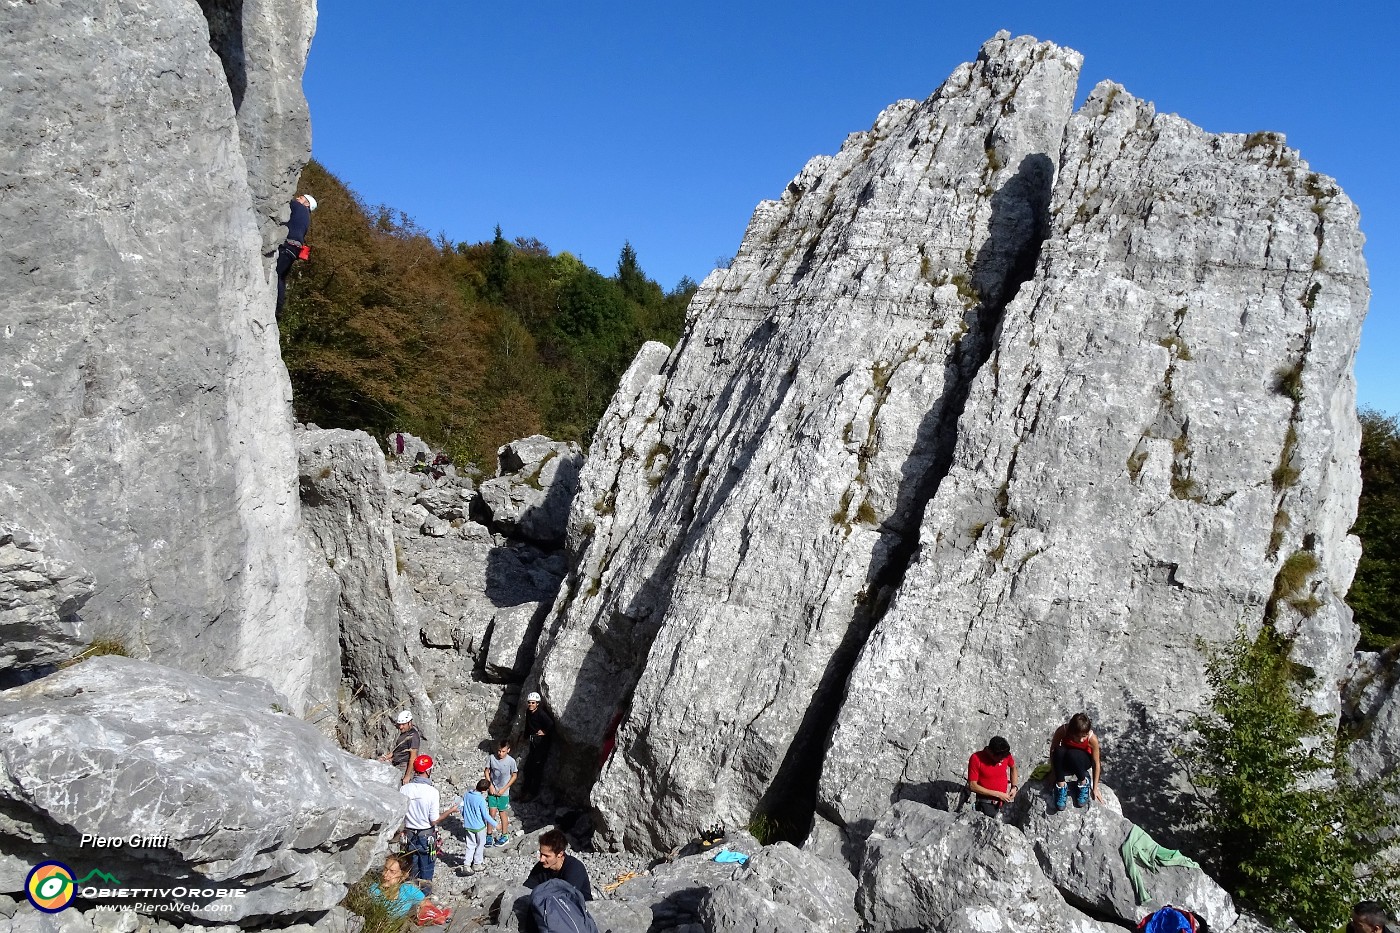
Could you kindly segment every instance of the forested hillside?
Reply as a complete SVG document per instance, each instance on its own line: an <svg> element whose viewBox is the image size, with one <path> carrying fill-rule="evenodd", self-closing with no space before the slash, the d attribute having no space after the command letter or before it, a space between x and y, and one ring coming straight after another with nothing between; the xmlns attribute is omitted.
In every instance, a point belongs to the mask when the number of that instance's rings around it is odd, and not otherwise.
<svg viewBox="0 0 1400 933"><path fill-rule="evenodd" d="M505 239L498 226L494 241L472 244L435 239L406 216L385 206L370 207L314 160L304 171L299 189L318 198L310 235L311 259L292 269L281 326L284 358L292 380L297 418L327 427L361 428L380 437L393 429L416 433L460 460L472 460L490 472L498 445L533 432L585 443L637 349L648 338L674 344L696 284L685 278L670 293L645 276L630 245L623 244L614 276L605 277L565 251L555 255L535 238Z"/></svg>

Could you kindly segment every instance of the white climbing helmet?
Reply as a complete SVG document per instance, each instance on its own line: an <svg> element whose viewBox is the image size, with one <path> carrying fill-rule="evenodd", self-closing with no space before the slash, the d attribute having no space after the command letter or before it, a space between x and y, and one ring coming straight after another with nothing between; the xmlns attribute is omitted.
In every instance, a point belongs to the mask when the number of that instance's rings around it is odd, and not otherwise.
<svg viewBox="0 0 1400 933"><path fill-rule="evenodd" d="M530 692L526 698L527 702L540 702L542 699L541 695L537 692Z"/></svg>
<svg viewBox="0 0 1400 933"><path fill-rule="evenodd" d="M317 207L317 202L315 198L309 194L304 194L301 196L306 200L308 209L313 212Z"/></svg>
<svg viewBox="0 0 1400 933"><path fill-rule="evenodd" d="M405 710L397 714L395 720L397 724L401 725L411 723L413 719L412 712Z"/></svg>

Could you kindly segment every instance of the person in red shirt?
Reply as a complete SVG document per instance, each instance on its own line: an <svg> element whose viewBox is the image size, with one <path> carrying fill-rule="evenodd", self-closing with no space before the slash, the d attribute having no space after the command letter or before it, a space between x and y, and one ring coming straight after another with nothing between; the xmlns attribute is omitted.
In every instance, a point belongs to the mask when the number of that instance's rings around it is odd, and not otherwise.
<svg viewBox="0 0 1400 933"><path fill-rule="evenodd" d="M991 739L986 747L970 756L968 767L968 787L976 796L975 808L986 816L996 818L1004 804L1012 801L1019 784L1018 770L1008 742L1004 737L996 736Z"/></svg>

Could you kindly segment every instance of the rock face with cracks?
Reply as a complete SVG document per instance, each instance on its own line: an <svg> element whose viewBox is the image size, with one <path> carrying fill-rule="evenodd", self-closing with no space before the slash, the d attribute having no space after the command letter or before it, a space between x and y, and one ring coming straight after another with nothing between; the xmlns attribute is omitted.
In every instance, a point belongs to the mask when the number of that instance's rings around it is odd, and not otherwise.
<svg viewBox="0 0 1400 933"><path fill-rule="evenodd" d="M43 512L60 547L93 578L94 593L82 610L85 636L118 639L133 653L192 670L265 676L300 710L319 659L305 653L305 569L297 541L296 461L290 430L289 383L278 352L273 286L260 255L259 206L282 199L307 156L304 135L282 136L286 119L306 121L299 76L314 17L313 5L238 3L247 18L261 17L265 43L245 28L242 50L251 79L238 103L224 64L210 45L215 0L202 6L180 0L94 4L58 1L7 5L5 16L6 85L0 108L8 144L0 147L0 228L6 231L0 247L0 395L7 403L0 435L0 513Z"/></svg>
<svg viewBox="0 0 1400 933"><path fill-rule="evenodd" d="M331 641L326 650L338 653L340 676L327 700L338 719L337 731L343 745L364 754L377 754L388 748L394 732L393 715L402 708L411 711L429 746L437 739L436 717L414 660L419 613L411 588L400 578L384 456L373 439L363 432L309 427L298 433L303 524L316 552L339 580L336 627L320 634Z"/></svg>
<svg viewBox="0 0 1400 933"><path fill-rule="evenodd" d="M1313 705L1330 714L1356 635L1343 602L1359 550L1349 535L1359 483L1352 360L1368 295L1355 206L1273 134L1212 135L1104 83L1072 114L1078 54L1001 33L924 103L898 102L834 156L814 158L777 201L759 205L733 265L706 278L674 353L644 347L599 427L570 520L570 544L580 556L547 624L533 678L561 719L554 780L561 791L589 786L603 842L665 850L712 818L743 826L755 813L800 836L815 812L858 841L898 799L935 800L962 780L968 754L1003 733L1028 767L1066 716L1087 708L1104 740L1107 775L1123 792L1129 817L1156 830L1173 809L1170 746L1207 694L1197 637L1218 641L1268 623L1293 639L1294 660L1320 674Z"/></svg>
<svg viewBox="0 0 1400 933"><path fill-rule="evenodd" d="M140 881L165 884L184 879L186 887L248 887L247 896L223 900L233 909L197 912L185 919L248 923L279 915L330 910L343 898L347 885L361 878L401 824L404 807L390 768L343 753L307 723L281 709L285 700L253 680L207 678L134 660L108 657L87 661L59 674L0 694L0 822L0 891L21 898L27 869L43 859L58 859L81 873L97 867L135 888ZM82 835L129 838L135 829L167 837L168 846L97 849L82 846Z"/></svg>
<svg viewBox="0 0 1400 933"><path fill-rule="evenodd" d="M1105 84L1094 91L1066 130L1049 234L1034 277L1003 313L997 347L972 383L952 463L924 513L917 555L852 673L823 774L821 806L848 826L875 819L889 800L959 775L969 752L997 733L1034 755L1070 713L1088 710L1105 745L1105 779L1126 791L1125 808L1134 821L1161 825L1173 810L1171 747L1209 694L1197 639L1223 643L1243 624L1251 634L1267 623L1293 639L1293 659L1318 674L1314 706L1332 716L1357 634L1343 600L1360 550L1348 533L1359 492L1353 361L1368 295L1355 206L1273 135L1214 136ZM857 796L836 777L858 761L879 776Z"/></svg>
<svg viewBox="0 0 1400 933"><path fill-rule="evenodd" d="M655 488L632 524L597 533L582 564L598 576L579 582L546 638L541 678L567 740L597 753L618 715L628 711L592 799L613 842L665 848L707 814L742 825L754 809L813 795L803 781L820 756L845 672L892 588L890 573L915 526L927 476L939 468L940 441L957 420L963 386L989 348L997 306L1009 298L1032 263L1046 223L1055 151L1071 106L1080 56L1050 45L999 38L925 103L903 102L886 109L870 132L852 136L837 156L813 159L778 201L759 206L731 269L711 274L693 300L686 335L661 372L665 383L630 417L648 427L603 423L586 471L612 441L604 431L641 432L644 444L625 445L613 490L579 506L602 519L636 488Z"/></svg>

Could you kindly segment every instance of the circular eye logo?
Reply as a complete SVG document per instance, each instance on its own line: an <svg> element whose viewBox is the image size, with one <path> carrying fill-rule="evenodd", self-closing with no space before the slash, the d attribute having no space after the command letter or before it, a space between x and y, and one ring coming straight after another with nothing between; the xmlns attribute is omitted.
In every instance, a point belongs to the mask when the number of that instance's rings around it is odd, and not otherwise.
<svg viewBox="0 0 1400 933"><path fill-rule="evenodd" d="M26 891L29 901L41 912L55 913L69 906L75 894L75 887L73 874L67 866L59 862L45 862L36 866L29 872L26 882Z"/></svg>

